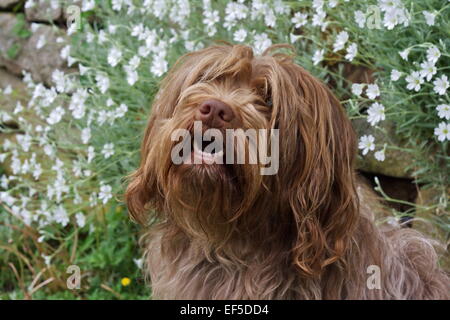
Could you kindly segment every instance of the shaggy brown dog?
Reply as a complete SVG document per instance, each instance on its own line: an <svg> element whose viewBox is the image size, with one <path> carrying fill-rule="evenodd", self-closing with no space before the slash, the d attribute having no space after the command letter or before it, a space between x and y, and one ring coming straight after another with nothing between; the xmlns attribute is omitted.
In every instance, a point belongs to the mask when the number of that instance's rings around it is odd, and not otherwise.
<svg viewBox="0 0 450 320"><path fill-rule="evenodd" d="M130 176L126 199L132 218L146 224L150 213L153 218L148 234L143 238L146 252L146 268L150 277L154 298L166 299L449 299L449 279L437 266L438 257L431 243L416 231L396 226L376 226L374 219L382 210L373 196L357 181L354 168L356 137L341 105L329 89L292 61L289 56L274 52L274 46L256 58L248 46L223 44L188 54L181 58L166 78L155 100L142 145L140 168ZM199 120L209 126L223 130L227 128L279 129L279 172L274 175L260 175L259 165L184 164L176 165L171 160L171 150L177 142L170 138L176 128L192 129L194 120Z"/></svg>

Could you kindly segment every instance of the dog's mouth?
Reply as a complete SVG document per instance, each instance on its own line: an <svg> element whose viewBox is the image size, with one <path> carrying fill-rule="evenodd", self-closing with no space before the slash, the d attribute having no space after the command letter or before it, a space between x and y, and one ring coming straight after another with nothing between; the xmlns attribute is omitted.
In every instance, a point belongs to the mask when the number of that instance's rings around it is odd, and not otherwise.
<svg viewBox="0 0 450 320"><path fill-rule="evenodd" d="M217 164L223 164L224 155L225 155L223 143L216 143L215 137L211 137L210 141L203 138L197 139L193 139L192 144L192 159L195 164L210 164L208 165Z"/></svg>

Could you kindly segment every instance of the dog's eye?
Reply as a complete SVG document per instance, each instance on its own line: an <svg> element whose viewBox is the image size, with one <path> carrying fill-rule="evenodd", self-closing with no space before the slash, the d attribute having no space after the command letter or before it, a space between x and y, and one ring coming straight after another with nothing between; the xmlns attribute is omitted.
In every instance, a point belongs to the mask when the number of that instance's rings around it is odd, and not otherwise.
<svg viewBox="0 0 450 320"><path fill-rule="evenodd" d="M266 100L266 104L268 107L272 107L273 105L273 103L271 97L270 97Z"/></svg>

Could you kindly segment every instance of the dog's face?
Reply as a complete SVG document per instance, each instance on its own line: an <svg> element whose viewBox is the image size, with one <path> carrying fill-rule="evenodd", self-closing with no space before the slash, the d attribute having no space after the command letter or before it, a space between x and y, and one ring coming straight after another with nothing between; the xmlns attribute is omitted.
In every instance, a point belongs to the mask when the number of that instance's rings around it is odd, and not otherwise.
<svg viewBox="0 0 450 320"><path fill-rule="evenodd" d="M212 244L222 245L237 234L251 236L259 232L272 233L292 231L286 240L292 248L295 262L305 273L312 273L340 255L345 247L346 233L354 224L357 203L354 195L353 162L355 150L355 138L350 124L337 100L328 89L285 55L268 53L255 58L251 48L242 45L228 46L215 46L186 55L179 60L166 78L154 102L142 145L140 167L131 177L126 196L128 206L133 217L142 223L150 210L155 210L160 218L176 225L188 235L204 239ZM234 138L245 142L232 147L236 157L244 153L244 164L227 164L225 159L230 150L225 139L222 146L213 150L207 149L209 141L189 139L188 155L183 156L191 161L176 164L173 160L173 150L181 142L174 138L174 131L181 129L193 135L195 120L202 125L202 133L211 128L223 134L229 129L241 129ZM278 164L276 174L261 175L261 163L250 163L249 159L258 154L258 148L271 150L272 139L265 146L250 143L242 132L249 129L265 129L267 134L275 129L279 130L279 153L270 155Z"/></svg>

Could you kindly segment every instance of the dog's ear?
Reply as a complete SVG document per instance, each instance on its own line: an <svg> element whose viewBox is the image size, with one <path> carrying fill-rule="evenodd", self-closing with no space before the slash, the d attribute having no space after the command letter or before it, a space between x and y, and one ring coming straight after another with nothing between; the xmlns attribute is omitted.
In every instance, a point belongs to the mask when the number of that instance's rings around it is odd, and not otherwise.
<svg viewBox="0 0 450 320"><path fill-rule="evenodd" d="M281 186L286 190L283 196L288 209L293 214L294 226L292 245L293 262L305 276L317 276L322 272L323 268L342 258L358 218L358 202L356 194L353 164L356 151L356 138L350 122L338 100L328 88L287 57L276 57L269 78L273 108L272 122L280 131L280 169L278 178Z"/></svg>
<svg viewBox="0 0 450 320"><path fill-rule="evenodd" d="M142 224L146 224L148 217L148 211L151 209L156 209L161 203L157 185L156 172L153 167L153 163L149 159L148 155L152 152L151 149L150 141L153 135L154 126L156 119L156 115L152 115L149 120L144 136L141 147L141 158L139 168L127 177L128 184L125 195L125 201L127 205L129 213L133 220Z"/></svg>

